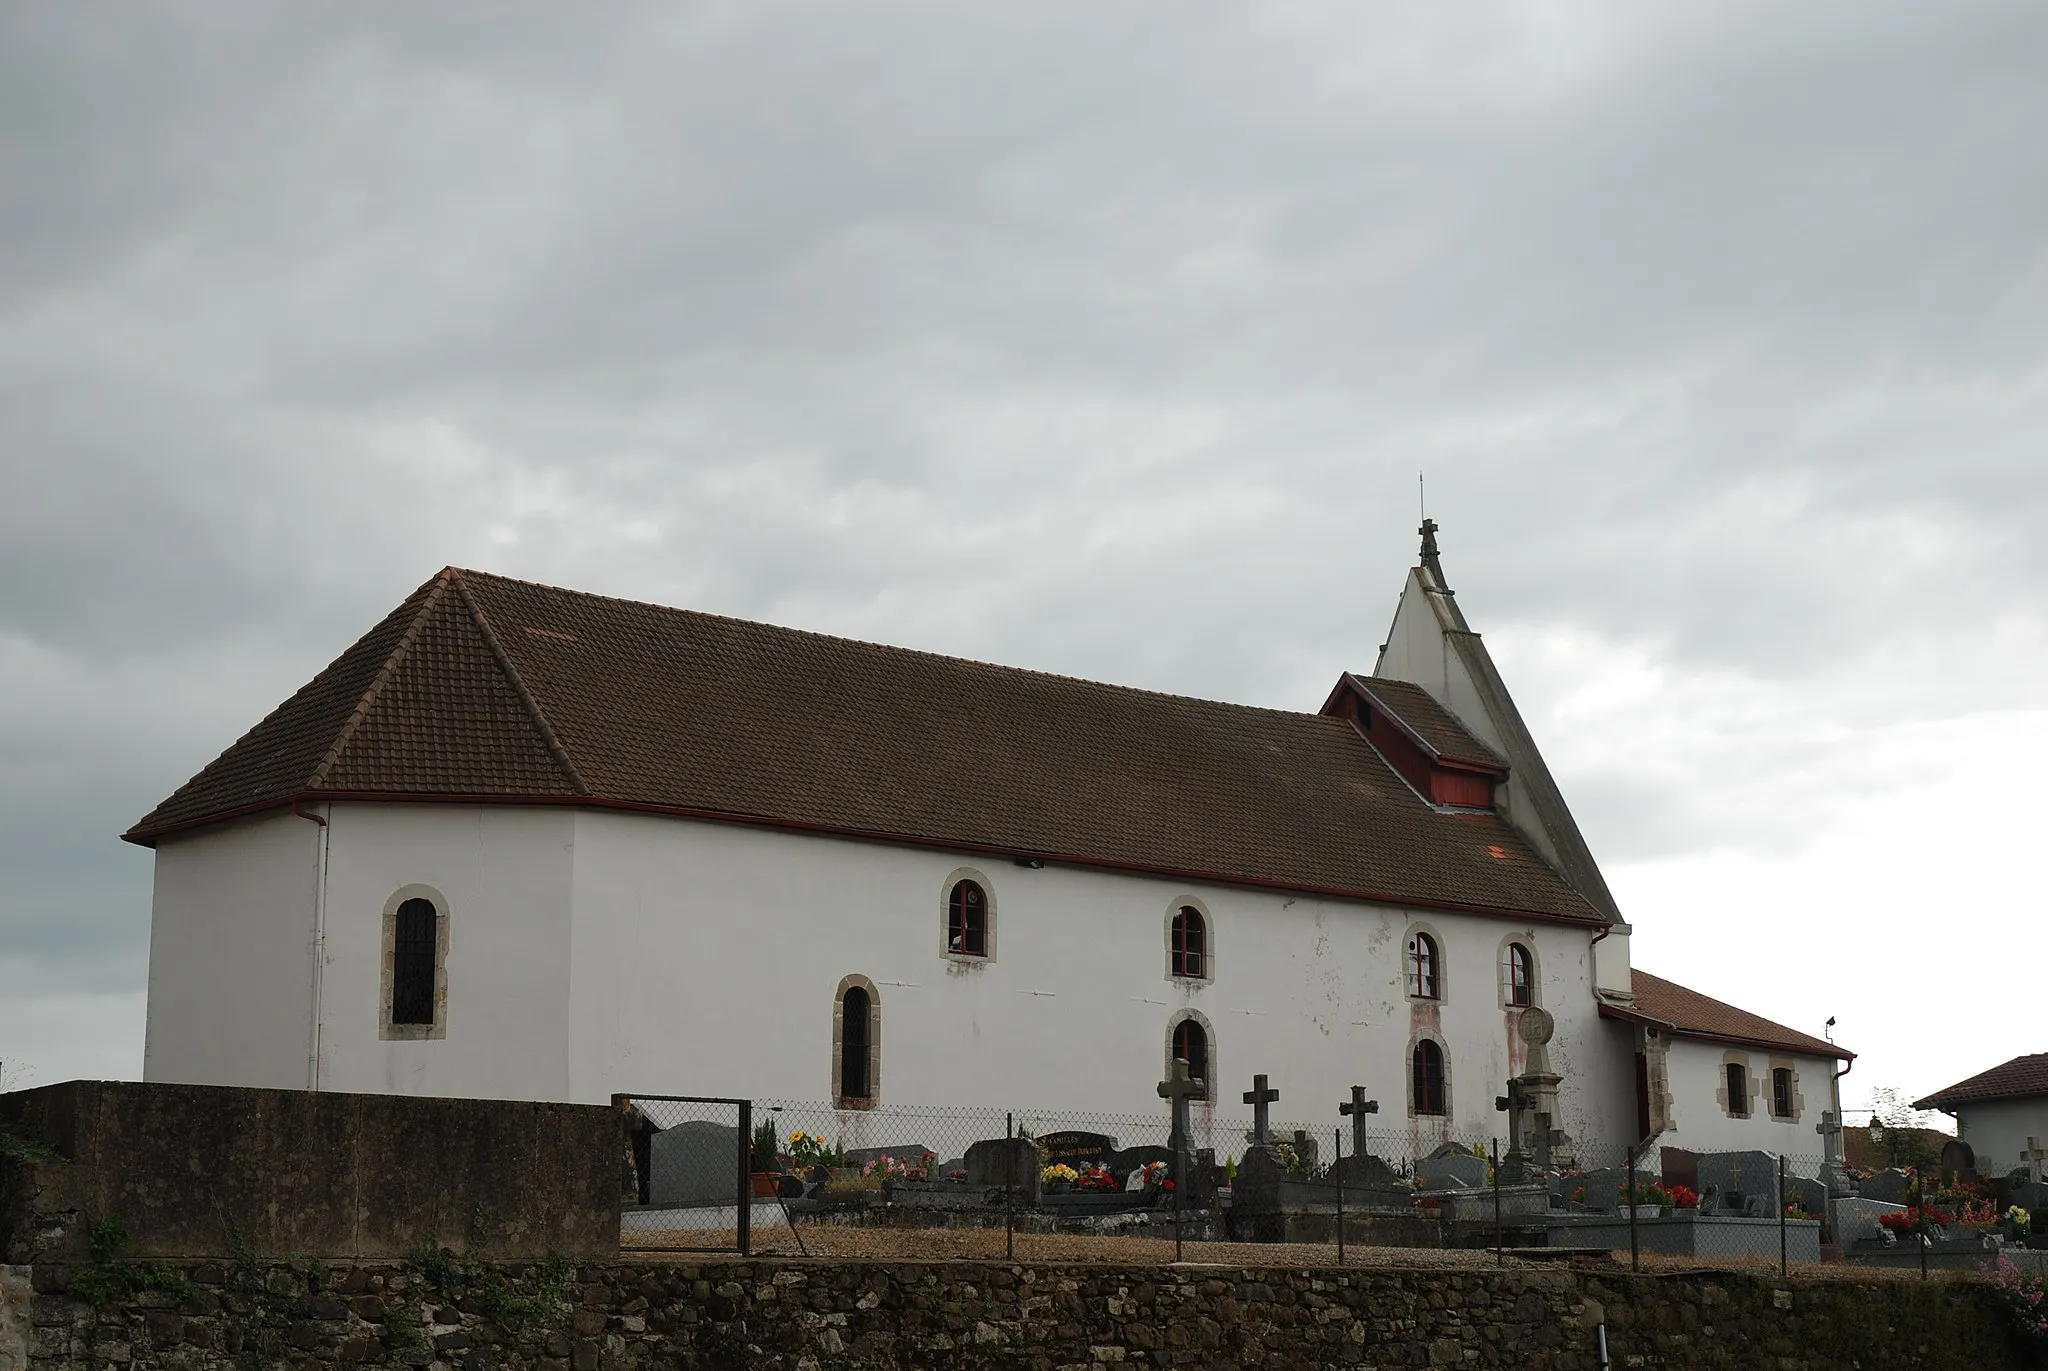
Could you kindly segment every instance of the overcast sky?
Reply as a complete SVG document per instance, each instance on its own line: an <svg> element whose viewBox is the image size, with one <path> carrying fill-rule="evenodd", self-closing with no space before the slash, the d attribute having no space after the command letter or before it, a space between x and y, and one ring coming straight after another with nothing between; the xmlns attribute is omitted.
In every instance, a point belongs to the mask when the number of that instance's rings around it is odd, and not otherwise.
<svg viewBox="0 0 2048 1371"><path fill-rule="evenodd" d="M1854 1047L1849 1103L1881 1084L1920 1094L2047 1043L2040 797L2048 763L2048 151L2048 7L2037 4L1578 5L748 4L0 7L0 1063L34 1081L140 1074L151 855L115 837L444 563L1184 694L1313 710L1342 669L1370 669L1414 549L1419 469L1462 608L1488 641L1634 927L1637 966Z"/></svg>

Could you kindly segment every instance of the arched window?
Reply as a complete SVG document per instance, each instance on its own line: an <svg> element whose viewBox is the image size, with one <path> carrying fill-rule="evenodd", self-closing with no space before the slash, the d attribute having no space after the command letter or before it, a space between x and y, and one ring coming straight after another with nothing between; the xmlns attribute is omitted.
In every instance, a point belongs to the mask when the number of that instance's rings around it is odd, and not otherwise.
<svg viewBox="0 0 2048 1371"><path fill-rule="evenodd" d="M1171 963L1173 976L1192 979L1203 979L1207 973L1206 925L1201 912L1192 906L1182 906L1174 913L1171 929Z"/></svg>
<svg viewBox="0 0 2048 1371"><path fill-rule="evenodd" d="M947 951L954 955L985 958L988 954L988 899L982 886L971 880L960 880L951 887L948 903L948 928Z"/></svg>
<svg viewBox="0 0 2048 1371"><path fill-rule="evenodd" d="M873 1093L870 1067L872 1002L868 991L860 986L846 988L842 998L839 1062L839 1095L843 1101L872 1101Z"/></svg>
<svg viewBox="0 0 2048 1371"><path fill-rule="evenodd" d="M1439 953L1436 941L1427 933L1417 932L1410 939L1407 946L1408 994L1414 998L1439 1000L1441 986Z"/></svg>
<svg viewBox="0 0 2048 1371"><path fill-rule="evenodd" d="M1534 966L1532 954L1527 946L1518 942L1510 942L1506 948L1503 967L1503 986L1505 1003L1510 1007L1528 1007L1534 1004Z"/></svg>
<svg viewBox="0 0 2048 1371"><path fill-rule="evenodd" d="M1412 1088L1413 1112L1419 1116L1442 1116L1448 1114L1444 1058L1441 1047L1432 1040L1424 1039L1416 1043L1412 1056Z"/></svg>
<svg viewBox="0 0 2048 1371"><path fill-rule="evenodd" d="M425 898L410 898L401 903L396 913L392 969L391 1023L395 1025L432 1025L435 1020L439 915L433 903Z"/></svg>
<svg viewBox="0 0 2048 1371"><path fill-rule="evenodd" d="M1173 1059L1187 1061L1190 1077L1203 1083L1203 1089L1191 1097L1202 1101L1211 1098L1208 1034L1201 1023L1191 1018L1184 1018L1176 1023L1172 1031L1171 1052Z"/></svg>

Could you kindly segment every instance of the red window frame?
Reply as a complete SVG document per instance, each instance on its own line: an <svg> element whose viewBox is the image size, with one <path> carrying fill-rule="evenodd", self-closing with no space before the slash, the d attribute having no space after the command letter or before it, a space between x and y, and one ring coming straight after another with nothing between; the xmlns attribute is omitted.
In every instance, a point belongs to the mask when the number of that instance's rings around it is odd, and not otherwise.
<svg viewBox="0 0 2048 1371"><path fill-rule="evenodd" d="M1410 937L1407 950L1408 970L1408 991L1411 998L1434 1000L1440 999L1439 950L1435 941L1429 934L1419 932Z"/></svg>
<svg viewBox="0 0 2048 1371"><path fill-rule="evenodd" d="M1446 1085L1444 1071L1444 1059L1441 1047L1431 1039L1422 1039L1416 1045L1412 1054L1412 1066L1414 1113L1419 1116L1444 1116L1447 1112Z"/></svg>
<svg viewBox="0 0 2048 1371"><path fill-rule="evenodd" d="M949 912L947 950L953 955L982 958L987 957L987 893L973 880L961 880L955 884L949 896Z"/></svg>
<svg viewBox="0 0 2048 1371"><path fill-rule="evenodd" d="M1206 930L1205 921L1200 911L1191 906L1183 906L1176 911L1172 923L1172 975L1179 978L1204 980L1206 973Z"/></svg>

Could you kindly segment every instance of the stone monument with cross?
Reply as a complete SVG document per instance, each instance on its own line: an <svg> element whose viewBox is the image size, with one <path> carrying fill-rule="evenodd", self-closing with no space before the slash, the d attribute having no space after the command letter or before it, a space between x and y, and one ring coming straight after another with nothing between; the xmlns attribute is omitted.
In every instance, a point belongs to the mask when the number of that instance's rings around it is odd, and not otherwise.
<svg viewBox="0 0 2048 1371"><path fill-rule="evenodd" d="M1530 1156L1525 1144L1530 1099L1521 1078L1511 1078L1507 1083L1507 1094L1495 1098L1495 1109L1508 1115L1507 1133L1509 1146L1500 1163L1500 1177L1503 1183L1516 1183L1527 1179L1530 1171Z"/></svg>
<svg viewBox="0 0 2048 1371"><path fill-rule="evenodd" d="M1855 1194L1855 1184L1844 1168L1842 1153L1843 1126L1839 1116L1832 1110L1824 1110L1815 1130L1823 1142L1823 1161L1819 1177L1833 1196L1846 1196Z"/></svg>
<svg viewBox="0 0 2048 1371"><path fill-rule="evenodd" d="M1205 1091L1205 1083L1192 1077L1189 1062L1184 1058L1176 1058L1172 1062L1167 1080L1158 1083L1157 1094L1170 1102L1171 1126L1168 1144L1174 1158L1172 1169L1177 1185L1191 1175L1193 1164L1193 1144L1190 1111L1191 1100Z"/></svg>
<svg viewBox="0 0 2048 1371"><path fill-rule="evenodd" d="M2037 1137L2028 1136L2026 1148L2020 1152L2020 1162L2026 1168L2031 1179L2036 1183L2048 1183L2048 1150Z"/></svg>
<svg viewBox="0 0 2048 1371"><path fill-rule="evenodd" d="M1272 1142L1269 1118L1269 1105L1279 1099L1280 1091L1269 1087L1268 1076L1262 1072L1254 1076L1252 1090L1244 1093L1243 1101L1253 1107L1253 1126L1246 1139L1253 1148L1269 1148Z"/></svg>
<svg viewBox="0 0 2048 1371"><path fill-rule="evenodd" d="M1552 1016L1538 1006L1523 1010L1516 1028L1526 1048L1524 1072L1510 1083L1510 1103L1515 1098L1517 1085L1526 1114L1527 1154L1534 1167L1545 1172L1572 1166L1576 1160L1571 1138L1556 1123L1561 1117L1556 1094L1562 1077L1552 1070L1546 1048L1556 1029Z"/></svg>

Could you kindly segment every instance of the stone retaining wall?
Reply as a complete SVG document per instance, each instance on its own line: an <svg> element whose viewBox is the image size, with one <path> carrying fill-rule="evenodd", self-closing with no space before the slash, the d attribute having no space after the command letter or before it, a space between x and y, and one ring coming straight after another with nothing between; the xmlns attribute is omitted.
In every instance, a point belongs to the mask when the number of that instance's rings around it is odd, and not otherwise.
<svg viewBox="0 0 2048 1371"><path fill-rule="evenodd" d="M1851 1279L1783 1285L1769 1278L1717 1272L1648 1277L1563 1270L1306 1270L759 1261L477 1266L446 1257L423 1265L151 1264L129 1267L5 1267L0 1371L140 1371L323 1366L623 1371L662 1367L821 1371L948 1367L949 1371L1043 1371L1114 1366L1214 1368L1439 1367L1596 1368L1596 1330L1604 1323L1614 1368L1769 1367L1784 1371L1847 1367L1987 1371L2024 1366L1986 1289L1975 1283Z"/></svg>

